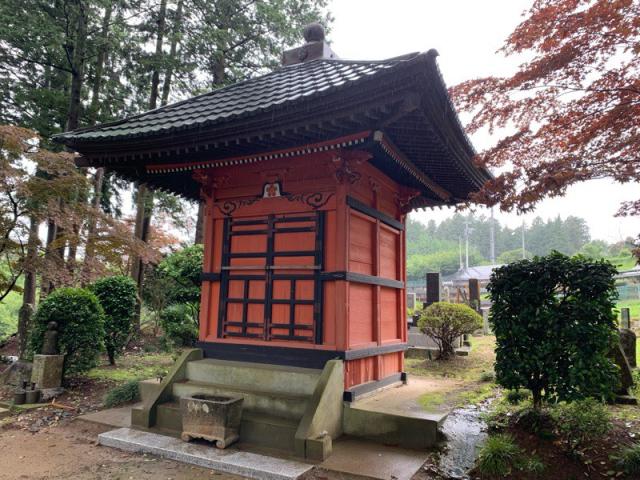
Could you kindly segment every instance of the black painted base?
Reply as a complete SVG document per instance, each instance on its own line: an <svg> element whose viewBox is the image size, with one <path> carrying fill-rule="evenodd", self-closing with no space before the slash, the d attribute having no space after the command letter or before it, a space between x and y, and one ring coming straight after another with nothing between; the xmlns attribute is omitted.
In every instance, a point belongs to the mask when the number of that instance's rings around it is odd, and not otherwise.
<svg viewBox="0 0 640 480"><path fill-rule="evenodd" d="M384 378L380 380L368 382L351 388L351 389L345 391L343 395L343 400L349 402L354 402L357 398L375 391L398 382L407 383L407 372L400 372Z"/></svg>

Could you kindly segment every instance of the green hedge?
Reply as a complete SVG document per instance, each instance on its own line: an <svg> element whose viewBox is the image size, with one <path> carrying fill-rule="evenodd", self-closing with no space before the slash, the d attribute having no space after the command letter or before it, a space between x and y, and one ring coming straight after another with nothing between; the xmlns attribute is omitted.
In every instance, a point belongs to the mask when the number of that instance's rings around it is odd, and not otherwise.
<svg viewBox="0 0 640 480"><path fill-rule="evenodd" d="M132 329L132 321L135 314L137 291L135 283L129 276L112 276L97 280L91 287L91 291L96 295L105 313L105 346L109 359L110 364L115 365L115 359L121 352Z"/></svg>
<svg viewBox="0 0 640 480"><path fill-rule="evenodd" d="M104 348L103 340L104 336L104 312L96 296L88 290L79 288L59 288L49 295L41 303L34 317L30 343L32 353L37 353L41 351L48 322L55 321L58 325L58 346L60 353L65 354L65 374L83 373L98 365L100 353Z"/></svg>

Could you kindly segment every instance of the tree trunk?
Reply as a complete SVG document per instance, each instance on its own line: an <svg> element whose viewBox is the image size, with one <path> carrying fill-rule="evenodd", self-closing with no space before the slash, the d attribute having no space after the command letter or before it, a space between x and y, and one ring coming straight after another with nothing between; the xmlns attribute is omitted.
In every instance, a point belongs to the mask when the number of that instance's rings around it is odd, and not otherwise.
<svg viewBox="0 0 640 480"><path fill-rule="evenodd" d="M166 14L167 0L161 0L160 7L158 14L155 55L151 84L151 90L149 104L149 109L156 109L159 90L160 72L163 46L166 18Z"/></svg>
<svg viewBox="0 0 640 480"><path fill-rule="evenodd" d="M165 74L162 91L161 105L163 106L168 103L174 66L176 59L177 47L180 37L182 25L182 18L183 0L179 0L177 5L171 39L169 58L169 62Z"/></svg>
<svg viewBox="0 0 640 480"><path fill-rule="evenodd" d="M87 234L87 241L85 250L85 254L81 278L81 284L85 287L91 280L91 276L92 262L94 261L95 251L95 239L97 227L97 219L95 214L90 214L88 219ZM99 210L101 200L105 169L103 168L98 168L94 175L94 195L92 203L92 207L95 213Z"/></svg>
<svg viewBox="0 0 640 480"><path fill-rule="evenodd" d="M136 212L136 218L134 232L134 236L144 242L148 241L150 223L153 206L153 193L147 188L146 184L143 183L138 185L137 193ZM134 323L134 329L136 332L140 330L140 321L142 297L142 290L144 282L144 265L141 258L137 257L133 259L131 275L136 284L138 293Z"/></svg>
<svg viewBox="0 0 640 480"><path fill-rule="evenodd" d="M102 80L104 69L108 54L108 41L113 5L109 2L106 6L102 21L99 47L96 61L94 78L92 88L92 94L88 120L89 125L93 125L97 122L99 107L99 98L102 85ZM91 280L91 265L94 260L95 252L94 244L97 227L97 218L95 214L90 214L88 219L87 232L87 240L83 265L81 276L81 285L86 286ZM102 194L105 170L104 168L97 168L93 180L94 195L92 203L92 207L95 212L99 211Z"/></svg>
<svg viewBox="0 0 640 480"><path fill-rule="evenodd" d="M111 18L113 5L109 1L105 8L101 27L100 42L98 50L98 54L96 59L94 81L93 80L91 103L89 108L88 125L94 125L97 121L99 106L99 96L102 84L102 79L108 51L108 44L109 26Z"/></svg>
<svg viewBox="0 0 640 480"><path fill-rule="evenodd" d="M195 244L203 244L204 236L204 217L205 203L202 201L200 201L198 207L197 221L196 225L195 234L195 238L194 240Z"/></svg>
<svg viewBox="0 0 640 480"><path fill-rule="evenodd" d="M161 0L158 16L156 37L155 58L152 75L149 105L149 109L155 109L157 105L157 101L159 94L159 89L160 71L165 28L167 0ZM153 193L147 189L146 184L138 184L136 219L134 233L137 238L145 242L148 240L148 233L151 220L153 203ZM144 280L144 266L140 258L135 258L132 267L132 277L136 283L138 290L138 294L135 317L134 318L134 330L139 333L141 317L142 291Z"/></svg>
<svg viewBox="0 0 640 480"><path fill-rule="evenodd" d="M78 2L78 12L74 46L71 70L71 83L70 100L66 128L67 131L77 129L79 125L80 114L81 110L81 96L84 77L85 57L87 30L85 12L81 2Z"/></svg>
<svg viewBox="0 0 640 480"><path fill-rule="evenodd" d="M38 232L39 222L33 215L30 219L29 235L27 245L27 253L25 261L24 274L23 299L23 303L19 313L18 328L19 349L18 354L19 358L23 360L27 347L27 342L30 330L31 316L36 304L36 294L37 284L35 263L38 255Z"/></svg>
<svg viewBox="0 0 640 480"><path fill-rule="evenodd" d="M57 227L55 222L50 218L47 223L47 235L44 259L44 271L42 274L40 300L43 300L54 288L51 276L51 270L49 267L53 257L55 254L53 246L57 233Z"/></svg>

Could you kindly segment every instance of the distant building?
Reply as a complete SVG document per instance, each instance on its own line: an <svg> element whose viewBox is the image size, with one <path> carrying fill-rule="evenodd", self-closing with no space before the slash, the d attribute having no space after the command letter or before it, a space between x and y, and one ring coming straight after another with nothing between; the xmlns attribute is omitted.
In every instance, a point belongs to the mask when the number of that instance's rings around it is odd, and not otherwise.
<svg viewBox="0 0 640 480"><path fill-rule="evenodd" d="M471 266L459 269L458 271L451 275L443 277L443 285L448 286L468 286L469 279L477 279L484 287L489 282L491 274L494 269L502 266L501 264L494 265Z"/></svg>

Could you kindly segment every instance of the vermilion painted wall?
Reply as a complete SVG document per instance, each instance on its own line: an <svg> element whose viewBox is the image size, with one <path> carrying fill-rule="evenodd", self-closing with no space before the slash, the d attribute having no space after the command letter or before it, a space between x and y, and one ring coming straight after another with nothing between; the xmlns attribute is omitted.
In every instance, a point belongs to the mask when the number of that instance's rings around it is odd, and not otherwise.
<svg viewBox="0 0 640 480"><path fill-rule="evenodd" d="M366 161L367 153L331 151L252 164L200 171L196 177L203 185L203 194L206 200L204 272L221 272L224 218L251 219L271 214L296 216L321 210L325 212L324 245L324 272L353 272L405 282L404 247L405 233L346 205L348 196L393 218L405 223L399 202L399 186ZM269 340L232 337L218 338L220 281L203 281L201 305L200 341L296 347L300 348L347 351L406 342L405 299L404 289L338 280L323 281L323 344L290 340ZM381 379L403 370L403 353L395 352L345 362L345 388L366 382ZM280 234L274 245L276 250L305 250L313 248L313 235L300 233ZM231 246L233 252L249 252L265 248L263 237L252 236L250 241L237 237ZM264 184L279 181L284 197L260 199ZM283 265L313 265L313 258L276 258ZM230 268L260 266L256 259L234 259ZM284 308L274 305L272 320L276 324L289 318ZM296 310L296 321L306 322L312 312L305 306ZM312 294L312 285L301 284L295 298L303 299ZM274 295L286 296L287 285L274 283ZM260 284L251 284L251 296L264 295ZM241 287L229 284L230 296L242 296ZM304 272L291 267L290 272Z"/></svg>

